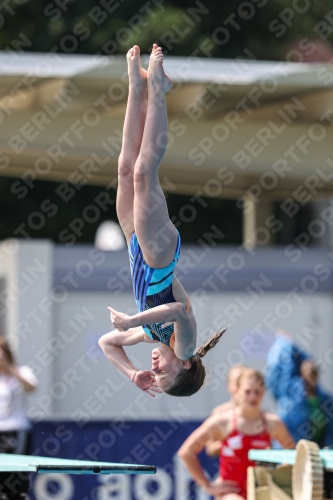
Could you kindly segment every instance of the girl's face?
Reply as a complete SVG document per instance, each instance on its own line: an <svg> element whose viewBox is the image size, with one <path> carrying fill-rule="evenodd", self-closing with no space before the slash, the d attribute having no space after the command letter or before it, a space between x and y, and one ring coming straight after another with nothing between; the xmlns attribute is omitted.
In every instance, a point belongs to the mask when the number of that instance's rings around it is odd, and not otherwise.
<svg viewBox="0 0 333 500"><path fill-rule="evenodd" d="M238 405L241 407L251 408L255 409L260 407L264 394L265 390L263 385L258 381L253 378L244 378L240 380L240 385L236 394Z"/></svg>
<svg viewBox="0 0 333 500"><path fill-rule="evenodd" d="M189 360L183 361L176 357L173 350L168 345L162 344L157 348L152 351L152 370L155 374L155 379L158 385L162 390L166 390L174 384L176 378L180 371L190 368L191 364Z"/></svg>

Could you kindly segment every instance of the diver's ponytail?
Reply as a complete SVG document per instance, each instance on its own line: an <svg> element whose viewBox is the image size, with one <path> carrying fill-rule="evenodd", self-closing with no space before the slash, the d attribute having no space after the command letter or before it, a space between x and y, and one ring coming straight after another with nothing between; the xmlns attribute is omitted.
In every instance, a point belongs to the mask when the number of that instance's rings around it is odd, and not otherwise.
<svg viewBox="0 0 333 500"><path fill-rule="evenodd" d="M197 349L196 353L195 353L198 357L203 358L209 350L213 348L218 342L222 336L226 331L228 327L224 327L226 328L222 328L212 335L210 339L203 343L199 349Z"/></svg>

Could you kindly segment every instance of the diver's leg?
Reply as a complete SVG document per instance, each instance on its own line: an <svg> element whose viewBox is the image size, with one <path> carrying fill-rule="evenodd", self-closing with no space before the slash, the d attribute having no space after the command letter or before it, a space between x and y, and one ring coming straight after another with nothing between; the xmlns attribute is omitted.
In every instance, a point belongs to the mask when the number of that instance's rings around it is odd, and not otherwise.
<svg viewBox="0 0 333 500"><path fill-rule="evenodd" d="M147 92L147 72L141 67L140 56L140 50L138 46L135 46L127 52L127 58L129 78L129 91L123 133L122 147L118 162L118 184L116 204L118 219L124 233L127 241L129 241L131 235L134 231L134 218L133 214L134 198L134 183L133 179L134 167L136 161L140 150L146 116L147 108L146 94Z"/></svg>
<svg viewBox="0 0 333 500"><path fill-rule="evenodd" d="M165 93L172 87L172 80L164 73L163 64L163 55L160 47L154 44L148 68L148 105L143 137L140 152L134 168L134 227L146 262L152 267L165 267L173 260L177 242L177 231L169 217L166 201L159 182L158 169L165 152L167 143L168 129L167 113L165 99Z"/></svg>

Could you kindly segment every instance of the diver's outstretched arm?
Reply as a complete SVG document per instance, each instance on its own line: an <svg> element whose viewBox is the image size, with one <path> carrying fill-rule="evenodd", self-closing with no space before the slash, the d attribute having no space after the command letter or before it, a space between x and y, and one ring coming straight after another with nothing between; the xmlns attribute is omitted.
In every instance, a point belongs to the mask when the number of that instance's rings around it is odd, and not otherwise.
<svg viewBox="0 0 333 500"><path fill-rule="evenodd" d="M140 327L131 329L125 332L120 332L117 330L112 331L104 335L100 338L98 343L106 357L115 367L125 375L138 387L149 395L155 397L153 392L161 392L155 381L155 373L149 370L138 370L129 359L123 347L124 346L134 345L140 342L149 342L150 340L145 333L143 329Z"/></svg>

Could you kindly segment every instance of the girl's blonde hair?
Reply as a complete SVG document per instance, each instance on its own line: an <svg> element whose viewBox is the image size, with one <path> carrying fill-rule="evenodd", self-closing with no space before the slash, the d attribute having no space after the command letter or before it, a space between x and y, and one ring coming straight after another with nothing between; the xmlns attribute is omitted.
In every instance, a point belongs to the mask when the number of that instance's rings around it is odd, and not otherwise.
<svg viewBox="0 0 333 500"><path fill-rule="evenodd" d="M236 385L238 384L238 380L240 376L242 371L247 368L245 365L240 364L236 364L236 365L231 366L229 370L228 369L227 378L227 383L229 383L231 377L234 371L235 371L239 370L239 374L236 380Z"/></svg>
<svg viewBox="0 0 333 500"><path fill-rule="evenodd" d="M213 348L218 342L227 329L228 328L224 328L212 335L212 337L202 344L200 348L196 352L189 360L192 366L188 369L184 369L177 375L175 383L168 389L163 391L167 393L167 394L180 397L190 396L194 394L203 386L206 376L206 369L201 360L209 350Z"/></svg>
<svg viewBox="0 0 333 500"><path fill-rule="evenodd" d="M264 376L260 371L250 368L244 367L239 376L236 383L239 388L243 379L252 379L258 382L264 387L265 387L265 380Z"/></svg>

